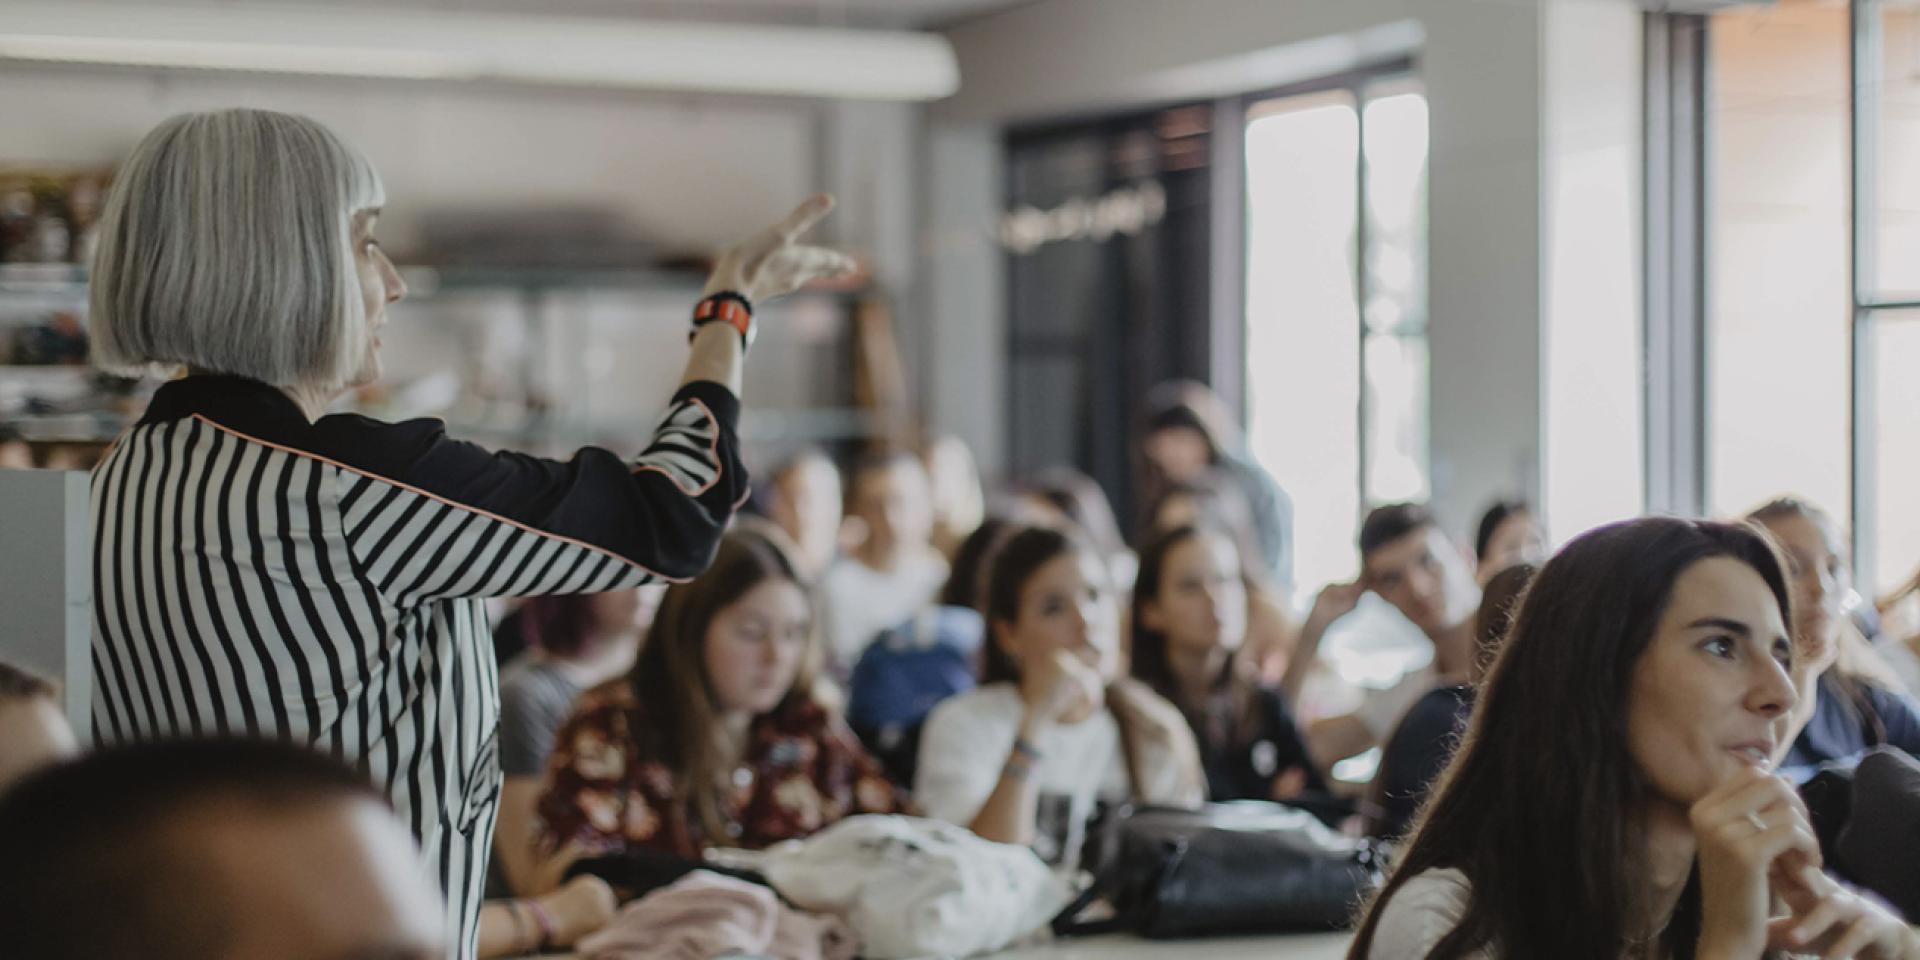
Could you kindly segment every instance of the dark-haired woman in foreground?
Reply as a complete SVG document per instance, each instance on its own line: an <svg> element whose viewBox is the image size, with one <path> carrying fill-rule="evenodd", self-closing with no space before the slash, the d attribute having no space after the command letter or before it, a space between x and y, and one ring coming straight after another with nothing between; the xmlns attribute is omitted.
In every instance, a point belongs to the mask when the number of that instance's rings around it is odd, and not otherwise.
<svg viewBox="0 0 1920 960"><path fill-rule="evenodd" d="M1464 742L1417 821L1389 881L1367 913L1349 958L1758 958L1780 950L1878 958L1920 958L1920 941L1884 910L1842 888L1819 871L1819 849L1794 790L1769 767L1794 702L1789 592L1778 556L1763 535L1747 526L1648 518L1601 528L1570 543L1537 576L1482 690ZM1770 919L1776 897L1789 915Z"/></svg>

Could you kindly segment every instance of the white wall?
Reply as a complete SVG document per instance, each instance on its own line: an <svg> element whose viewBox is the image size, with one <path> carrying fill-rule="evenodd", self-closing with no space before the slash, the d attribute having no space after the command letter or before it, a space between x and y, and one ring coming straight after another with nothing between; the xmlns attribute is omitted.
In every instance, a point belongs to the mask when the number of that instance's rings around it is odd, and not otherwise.
<svg viewBox="0 0 1920 960"><path fill-rule="evenodd" d="M1451 529L1464 532L1487 497L1509 493L1539 494L1543 427L1542 336L1543 2L1627 4L1627 0L1271 0L1043 0L951 30L962 67L963 91L932 110L940 121L1002 121L1099 112L1157 100L1248 91L1342 69L1417 45L1417 64L1431 104L1431 319L1434 500Z"/></svg>
<svg viewBox="0 0 1920 960"><path fill-rule="evenodd" d="M0 68L1 162L114 164L141 135L159 120L183 111L248 106L295 111L320 119L367 152L385 178L390 200L382 228L392 246L403 250L415 241L420 212L439 206L512 208L568 205L610 208L628 216L652 238L697 250L732 239L777 217L820 182L815 144L816 111L810 103L743 103L652 98L626 94L413 83L207 74L166 76L141 72L16 66Z"/></svg>

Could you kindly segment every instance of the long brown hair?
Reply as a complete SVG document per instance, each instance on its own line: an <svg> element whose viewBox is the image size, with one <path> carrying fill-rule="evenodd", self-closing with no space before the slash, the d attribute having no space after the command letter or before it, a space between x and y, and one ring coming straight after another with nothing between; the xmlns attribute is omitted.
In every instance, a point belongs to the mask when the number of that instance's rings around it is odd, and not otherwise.
<svg viewBox="0 0 1920 960"><path fill-rule="evenodd" d="M1627 752L1628 685L1683 572L1704 558L1729 557L1752 567L1770 588L1785 622L1792 623L1790 593L1773 542L1751 525L1650 517L1597 528L1568 543L1536 576L1483 685L1462 743L1414 823L1391 877L1369 908L1348 956L1352 960L1367 959L1384 908L1409 879L1432 869L1453 868L1466 875L1470 900L1456 927L1436 943L1429 960L1455 960L1487 947L1506 957L1617 960L1626 937L1626 918L1639 882L1633 864L1642 860L1644 830L1636 819L1650 788ZM1688 883L1663 938L1670 956L1691 959L1701 924L1697 871Z"/></svg>
<svg viewBox="0 0 1920 960"><path fill-rule="evenodd" d="M770 538L738 528L724 535L711 566L695 580L668 588L629 679L633 689L650 722L645 729L633 731L641 739L642 753L660 757L674 773L686 814L709 838L724 837L716 730L720 721L705 663L705 646L713 618L763 582L780 579L804 586L791 557ZM772 712L778 714L813 702L819 654L816 638L803 657L792 686Z"/></svg>
<svg viewBox="0 0 1920 960"><path fill-rule="evenodd" d="M1232 536L1212 526L1180 526L1155 538L1141 555L1131 602L1131 675L1179 708L1205 746L1224 749L1239 731L1251 729L1255 709L1254 682L1242 666L1243 645L1230 654L1204 703L1186 703L1172 668L1167 634L1146 626L1146 607L1160 599L1169 556L1182 544L1204 537L1216 537L1234 547Z"/></svg>

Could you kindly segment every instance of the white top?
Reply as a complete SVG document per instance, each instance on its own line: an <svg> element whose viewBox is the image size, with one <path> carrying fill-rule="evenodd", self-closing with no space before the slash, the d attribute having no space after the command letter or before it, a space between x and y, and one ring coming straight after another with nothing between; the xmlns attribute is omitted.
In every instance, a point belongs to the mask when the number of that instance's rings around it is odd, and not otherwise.
<svg viewBox="0 0 1920 960"><path fill-rule="evenodd" d="M930 549L918 556L906 559L892 572L880 572L849 556L839 560L823 575L819 590L822 629L829 661L836 675L846 677L861 654L880 632L904 623L935 599L948 574L948 565L938 553Z"/></svg>
<svg viewBox="0 0 1920 960"><path fill-rule="evenodd" d="M978 815L998 783L1018 732L1024 709L1017 687L1010 683L993 683L944 701L931 714L923 730L914 794L927 816L966 826ZM1099 802L1122 803L1130 797L1131 789L1117 721L1109 710L1102 710L1080 724L1051 726L1038 735L1035 746L1041 755L1032 773L1039 792L1035 850L1049 864L1076 865L1087 822ZM1163 769L1141 771L1148 798L1170 801L1180 797L1182 774L1167 764Z"/></svg>
<svg viewBox="0 0 1920 960"><path fill-rule="evenodd" d="M1427 956L1439 941L1454 930L1467 910L1471 889L1463 873L1451 868L1427 870L1411 878L1397 890L1387 903L1376 927L1367 960L1399 960ZM1481 960L1493 956L1483 949L1469 955L1470 960Z"/></svg>

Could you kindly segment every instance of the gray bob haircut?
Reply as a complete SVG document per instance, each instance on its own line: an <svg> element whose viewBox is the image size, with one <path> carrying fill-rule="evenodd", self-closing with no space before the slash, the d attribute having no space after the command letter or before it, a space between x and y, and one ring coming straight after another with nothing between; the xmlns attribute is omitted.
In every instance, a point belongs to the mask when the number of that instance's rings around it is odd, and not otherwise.
<svg viewBox="0 0 1920 960"><path fill-rule="evenodd" d="M102 214L90 292L91 359L102 369L137 375L153 365L178 365L249 377L273 385L343 385L355 374L367 347L365 313L352 246L353 216L384 205L384 189L370 161L319 123L305 117L250 108L180 115L164 121L143 138L118 172Z"/></svg>

